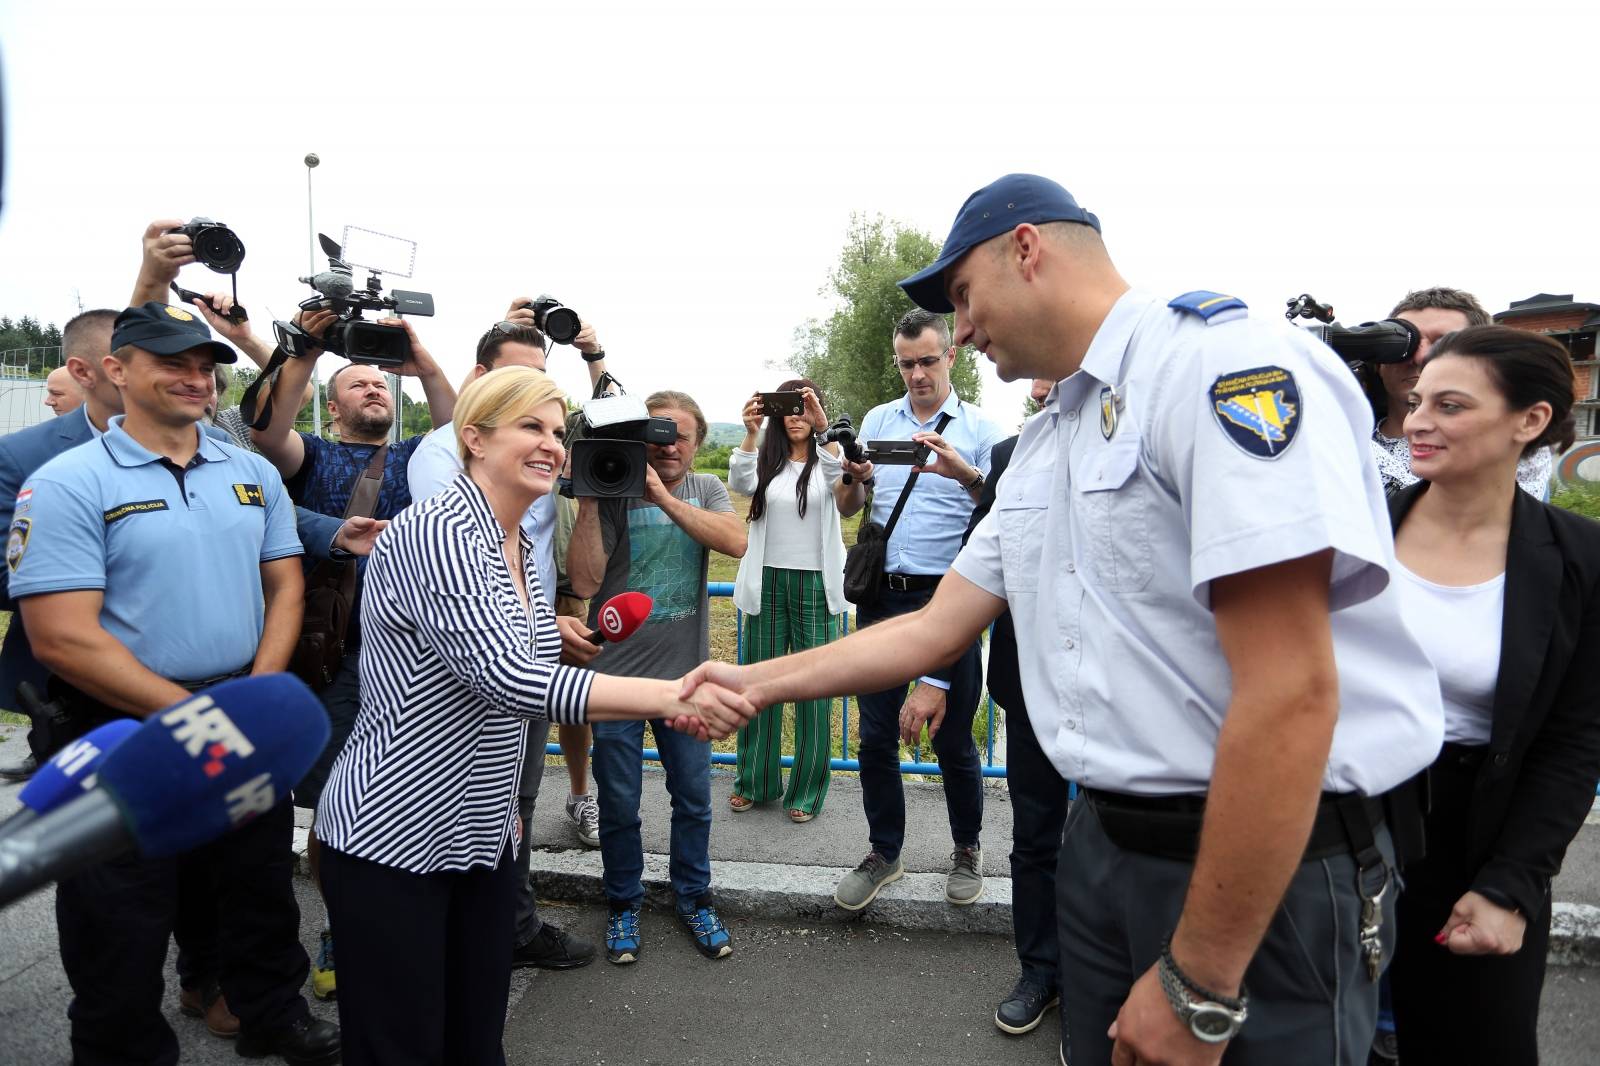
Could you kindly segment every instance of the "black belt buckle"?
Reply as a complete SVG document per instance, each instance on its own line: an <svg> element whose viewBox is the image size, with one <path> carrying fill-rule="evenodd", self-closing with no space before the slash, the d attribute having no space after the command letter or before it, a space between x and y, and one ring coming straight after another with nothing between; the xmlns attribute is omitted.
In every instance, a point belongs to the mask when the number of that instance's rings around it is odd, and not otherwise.
<svg viewBox="0 0 1600 1066"><path fill-rule="evenodd" d="M902 574L891 572L886 572L885 576L889 588L895 591L906 592L910 590L909 576Z"/></svg>

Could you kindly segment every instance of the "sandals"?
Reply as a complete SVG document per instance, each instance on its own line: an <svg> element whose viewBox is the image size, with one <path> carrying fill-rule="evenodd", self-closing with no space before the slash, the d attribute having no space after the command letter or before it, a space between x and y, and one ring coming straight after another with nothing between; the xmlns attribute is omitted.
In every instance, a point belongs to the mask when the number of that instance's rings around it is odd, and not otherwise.
<svg viewBox="0 0 1600 1066"><path fill-rule="evenodd" d="M815 814L806 812L799 809L790 809L787 814L793 823L802 824L814 820Z"/></svg>
<svg viewBox="0 0 1600 1066"><path fill-rule="evenodd" d="M736 793L732 793L729 798L729 805L733 812L738 813L743 813L748 811L755 806L754 801Z"/></svg>

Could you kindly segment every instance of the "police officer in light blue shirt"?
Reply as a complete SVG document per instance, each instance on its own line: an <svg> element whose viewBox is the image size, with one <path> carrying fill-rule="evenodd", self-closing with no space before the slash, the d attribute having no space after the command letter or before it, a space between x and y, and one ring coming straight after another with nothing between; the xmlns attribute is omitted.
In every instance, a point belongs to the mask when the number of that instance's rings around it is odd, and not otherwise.
<svg viewBox="0 0 1600 1066"><path fill-rule="evenodd" d="M1365 455L1371 415L1352 377L1330 350L1283 322L1250 318L1241 300L1202 291L1165 299L1131 291L1108 256L1097 219L1052 180L1009 174L967 199L935 264L900 284L921 307L956 313L955 341L983 350L1005 380L1037 376L1057 381L1043 411L1024 427L994 501L925 612L809 653L741 668L707 663L695 675L742 691L756 706L893 680L954 656L988 620L1010 607L1030 723L1052 764L1081 788L1064 830L1057 881L1064 1061L1079 1066L1149 1062L1192 1064L1364 1063L1376 1023L1378 981L1393 945L1394 857L1402 787L1435 757L1444 729L1437 679L1406 629L1387 581L1394 554L1381 489Z"/></svg>
<svg viewBox="0 0 1600 1066"><path fill-rule="evenodd" d="M927 603L959 549L971 514L982 489L991 450L1007 433L975 405L963 401L952 388L951 373L957 354L944 316L913 308L900 319L892 339L894 363L907 387L905 396L871 409L861 423L860 440L915 440L929 447L929 463L912 486L886 544L883 590L876 602L858 604L857 625L867 626L917 610ZM969 730L982 687L980 646L974 639L956 662L919 678L908 694L904 684L860 695L860 761L863 802L869 830L869 853L837 887L834 902L843 909L859 912L904 871L900 856L905 834L905 808L900 773L899 744L918 745L925 724L941 771L954 848L945 888L948 903L970 905L983 890L981 841L982 799L981 763ZM839 508L847 517L865 505L864 485L872 484L872 519L886 527L913 472L912 466L845 462L844 467L854 480Z"/></svg>
<svg viewBox="0 0 1600 1066"><path fill-rule="evenodd" d="M303 593L294 507L267 460L204 434L199 422L212 395L213 364L236 358L192 312L153 301L119 314L104 369L122 395L125 415L111 418L105 433L47 462L25 481L17 500L6 551L10 593L19 603L37 658L52 672L51 693L67 705L79 731L124 715L144 717L225 676L285 670L299 632ZM62 960L75 994L70 1012L74 1062L168 1064L178 1061L177 1040L161 1014L162 969L176 914L179 876L214 885L220 926L220 991L239 1022L237 1051L243 1055L283 1054L300 1063L333 1063L339 1055L338 1027L312 1018L299 990L309 970L293 888L292 811L287 798L220 841L174 860L144 860L132 854L94 866L58 884L57 911Z"/></svg>

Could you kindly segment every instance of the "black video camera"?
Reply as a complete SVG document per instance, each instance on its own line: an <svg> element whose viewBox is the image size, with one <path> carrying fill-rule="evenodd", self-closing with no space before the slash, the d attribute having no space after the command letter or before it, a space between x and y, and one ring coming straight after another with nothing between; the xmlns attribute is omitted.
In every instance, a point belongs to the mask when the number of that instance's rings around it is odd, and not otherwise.
<svg viewBox="0 0 1600 1066"><path fill-rule="evenodd" d="M1319 303L1307 292L1288 300L1286 318L1292 322L1298 318L1312 319L1321 324L1303 327L1316 336L1347 361L1375 364L1403 363L1409 360L1416 354L1421 340L1420 333L1414 325L1402 319L1392 319L1363 323L1355 327L1343 327L1335 320L1332 305Z"/></svg>
<svg viewBox="0 0 1600 1066"><path fill-rule="evenodd" d="M534 311L536 327L555 343L572 345L581 328L581 322L577 313L552 296L544 294L528 305Z"/></svg>
<svg viewBox="0 0 1600 1066"><path fill-rule="evenodd" d="M167 230L166 233L181 233L189 237L192 243L194 255L199 262L215 272L225 274L236 274L245 256L245 247L235 233L224 224L202 217L195 217L183 226Z"/></svg>
<svg viewBox="0 0 1600 1066"><path fill-rule="evenodd" d="M393 369L401 366L412 357L410 339L404 330L364 320L360 312L367 310L426 316L435 314L432 294L394 289L384 297L379 271L371 269L364 289L355 289L352 267L343 261L341 246L320 233L319 242L330 263L329 270L299 280L315 289L318 294L299 303L302 311L333 310L340 318L328 328L320 343L323 349L356 362Z"/></svg>
<svg viewBox="0 0 1600 1066"><path fill-rule="evenodd" d="M646 482L646 444L668 445L677 441L678 427L674 420L650 415L643 401L624 394L595 398L584 405L580 437L570 447L571 478L561 491L567 496L615 499L639 499L644 497Z"/></svg>
<svg viewBox="0 0 1600 1066"><path fill-rule="evenodd" d="M844 459L850 462L859 464L868 460L865 450L859 442L851 419L847 416L841 416L823 433L823 443L839 443ZM847 486L854 481L849 473L844 473L843 480Z"/></svg>

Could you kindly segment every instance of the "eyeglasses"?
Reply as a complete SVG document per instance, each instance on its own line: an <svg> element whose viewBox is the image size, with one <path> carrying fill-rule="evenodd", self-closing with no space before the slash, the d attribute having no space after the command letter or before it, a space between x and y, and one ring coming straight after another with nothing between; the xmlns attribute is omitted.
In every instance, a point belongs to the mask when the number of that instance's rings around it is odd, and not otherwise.
<svg viewBox="0 0 1600 1066"><path fill-rule="evenodd" d="M928 356L917 359L896 359L895 362L899 370L904 373L909 373L919 367L925 370L931 370L945 359L943 354L936 356Z"/></svg>

